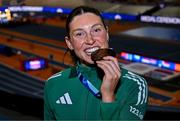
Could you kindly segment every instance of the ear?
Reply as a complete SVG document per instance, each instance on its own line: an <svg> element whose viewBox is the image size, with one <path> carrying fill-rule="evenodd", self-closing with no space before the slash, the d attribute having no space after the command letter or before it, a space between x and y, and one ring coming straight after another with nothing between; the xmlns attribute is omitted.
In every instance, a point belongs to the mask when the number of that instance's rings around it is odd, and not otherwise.
<svg viewBox="0 0 180 121"><path fill-rule="evenodd" d="M70 50L73 50L74 49L71 42L69 37L66 36L65 38L66 44Z"/></svg>

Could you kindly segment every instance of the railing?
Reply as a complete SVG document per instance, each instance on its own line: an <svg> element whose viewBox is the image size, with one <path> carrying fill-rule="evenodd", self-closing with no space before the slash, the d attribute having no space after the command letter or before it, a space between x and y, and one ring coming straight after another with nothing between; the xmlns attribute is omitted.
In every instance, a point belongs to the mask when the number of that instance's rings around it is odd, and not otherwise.
<svg viewBox="0 0 180 121"><path fill-rule="evenodd" d="M8 93L14 94L26 96L30 97L39 98L43 98L43 92L44 82L34 77L28 75L24 73L14 69L2 64L0 64L0 81L1 85L0 86L0 90L10 92Z"/></svg>

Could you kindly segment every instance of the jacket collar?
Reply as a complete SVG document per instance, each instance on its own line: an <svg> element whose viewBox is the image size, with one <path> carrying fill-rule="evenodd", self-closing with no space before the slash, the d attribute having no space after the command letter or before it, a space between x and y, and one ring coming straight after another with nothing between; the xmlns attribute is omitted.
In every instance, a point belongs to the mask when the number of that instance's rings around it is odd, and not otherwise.
<svg viewBox="0 0 180 121"><path fill-rule="evenodd" d="M96 67L94 65L86 66L82 64L79 64L79 63L75 66L71 67L71 69L70 73L69 78L72 78L77 77L77 73L76 69L78 68L79 69L81 73L89 73L91 71L96 70Z"/></svg>

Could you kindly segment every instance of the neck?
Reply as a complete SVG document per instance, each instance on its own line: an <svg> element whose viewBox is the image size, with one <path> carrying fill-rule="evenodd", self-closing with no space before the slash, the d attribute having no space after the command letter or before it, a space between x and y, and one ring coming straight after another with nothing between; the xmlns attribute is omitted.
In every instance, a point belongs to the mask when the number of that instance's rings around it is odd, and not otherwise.
<svg viewBox="0 0 180 121"><path fill-rule="evenodd" d="M77 65L83 65L85 67L97 67L97 65L95 64L91 64L84 61L81 61L77 62Z"/></svg>
<svg viewBox="0 0 180 121"><path fill-rule="evenodd" d="M85 64L87 63L78 62L77 65L81 65L88 68L96 68L97 73L98 77L102 80L104 75L104 71L95 64Z"/></svg>

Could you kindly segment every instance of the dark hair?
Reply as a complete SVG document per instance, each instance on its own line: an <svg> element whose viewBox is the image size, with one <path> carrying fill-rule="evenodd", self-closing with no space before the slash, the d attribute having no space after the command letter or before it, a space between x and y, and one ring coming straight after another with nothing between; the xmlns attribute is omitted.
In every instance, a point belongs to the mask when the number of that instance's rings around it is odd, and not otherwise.
<svg viewBox="0 0 180 121"><path fill-rule="evenodd" d="M75 17L82 14L90 12L88 13L92 13L100 17L101 20L105 28L106 28L106 26L102 16L100 12L101 11L99 11L96 9L91 7L85 6L80 6L78 7L77 7L71 11L71 12L68 16L67 20L66 21L66 36L68 36L69 38L70 34L69 36L70 30L69 23L70 25L70 23L73 19Z"/></svg>

